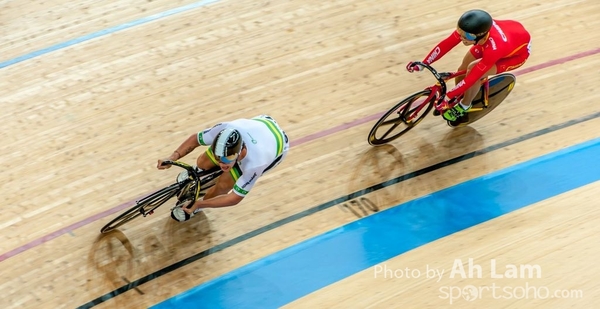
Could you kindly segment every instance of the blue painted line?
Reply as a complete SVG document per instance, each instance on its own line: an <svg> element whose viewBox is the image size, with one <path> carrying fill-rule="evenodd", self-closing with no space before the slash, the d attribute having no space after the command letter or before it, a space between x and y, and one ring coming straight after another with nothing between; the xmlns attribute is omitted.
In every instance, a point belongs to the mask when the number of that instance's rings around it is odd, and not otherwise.
<svg viewBox="0 0 600 309"><path fill-rule="evenodd" d="M190 10L208 5L219 1L221 0L205 0L169 10L130 22L96 32L74 39L61 43L36 51L0 63L0 68L2 68L45 54L61 49L86 41L110 34L139 25Z"/></svg>
<svg viewBox="0 0 600 309"><path fill-rule="evenodd" d="M436 192L361 219L256 261L151 307L153 309L186 308L278 308L333 283L413 249L454 233L535 203L594 182L600 179L600 165L596 162L600 154L600 138L555 152Z"/></svg>

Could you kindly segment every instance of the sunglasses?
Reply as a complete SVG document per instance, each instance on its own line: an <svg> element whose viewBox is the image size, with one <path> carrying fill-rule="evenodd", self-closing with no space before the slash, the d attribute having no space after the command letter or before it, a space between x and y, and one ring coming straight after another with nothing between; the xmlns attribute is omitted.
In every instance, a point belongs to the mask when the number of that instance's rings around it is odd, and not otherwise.
<svg viewBox="0 0 600 309"><path fill-rule="evenodd" d="M459 28L457 28L457 30L462 39L470 41L474 41L477 39L477 35L469 33Z"/></svg>
<svg viewBox="0 0 600 309"><path fill-rule="evenodd" d="M461 36L467 40L471 41L475 41L477 37L476 35L470 33L464 32L464 35Z"/></svg>
<svg viewBox="0 0 600 309"><path fill-rule="evenodd" d="M218 161L224 164L230 164L234 162L235 162L238 157L238 154L235 154L228 157L217 157Z"/></svg>

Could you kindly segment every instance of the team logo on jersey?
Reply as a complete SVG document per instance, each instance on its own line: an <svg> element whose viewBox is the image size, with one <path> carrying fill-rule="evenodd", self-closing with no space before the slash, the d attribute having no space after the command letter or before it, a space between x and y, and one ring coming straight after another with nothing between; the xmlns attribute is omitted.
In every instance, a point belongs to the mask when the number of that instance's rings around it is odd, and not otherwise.
<svg viewBox="0 0 600 309"><path fill-rule="evenodd" d="M464 78L462 81L457 84L454 88L455 89L456 89L464 85L465 83Z"/></svg>
<svg viewBox="0 0 600 309"><path fill-rule="evenodd" d="M256 140L250 135L251 134L247 132L247 134L250 138L252 143L255 144L257 144L257 140Z"/></svg>
<svg viewBox="0 0 600 309"><path fill-rule="evenodd" d="M441 51L439 46L437 47L436 47L430 56L427 60L427 63L430 64L435 60L440 53Z"/></svg>
<svg viewBox="0 0 600 309"><path fill-rule="evenodd" d="M494 39L490 37L489 40L493 50L497 50L497 48L496 43Z"/></svg>
<svg viewBox="0 0 600 309"><path fill-rule="evenodd" d="M249 179L251 180L249 180L240 187L243 189L245 189L247 185L248 186L257 176L257 175L255 172L252 177Z"/></svg>
<svg viewBox="0 0 600 309"><path fill-rule="evenodd" d="M498 32L501 36L504 42L507 42L507 38L505 34L499 26L494 22L493 27L494 25L494 27Z"/></svg>

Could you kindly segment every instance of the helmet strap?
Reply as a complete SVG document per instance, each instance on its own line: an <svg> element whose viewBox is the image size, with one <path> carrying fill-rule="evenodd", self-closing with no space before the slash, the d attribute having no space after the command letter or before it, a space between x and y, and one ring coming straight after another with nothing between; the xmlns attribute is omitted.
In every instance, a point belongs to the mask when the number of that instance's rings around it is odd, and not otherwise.
<svg viewBox="0 0 600 309"><path fill-rule="evenodd" d="M484 39L484 41L487 40L488 36L489 38L489 31L488 33L476 37L475 42L479 42L480 40Z"/></svg>

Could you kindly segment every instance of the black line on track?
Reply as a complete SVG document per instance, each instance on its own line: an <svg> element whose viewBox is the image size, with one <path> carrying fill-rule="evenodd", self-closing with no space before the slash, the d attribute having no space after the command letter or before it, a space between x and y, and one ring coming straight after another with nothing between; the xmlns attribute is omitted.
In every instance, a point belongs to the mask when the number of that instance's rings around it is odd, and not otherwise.
<svg viewBox="0 0 600 309"><path fill-rule="evenodd" d="M463 161L509 146L550 133L600 117L600 111L596 113L574 119L536 131L478 150L411 172L367 188L357 191L295 214L257 229L191 256L148 275L101 296L77 308L90 308L113 298L132 289L136 289L138 286L155 279L205 257L225 249L289 223L303 218L334 206L399 183Z"/></svg>

